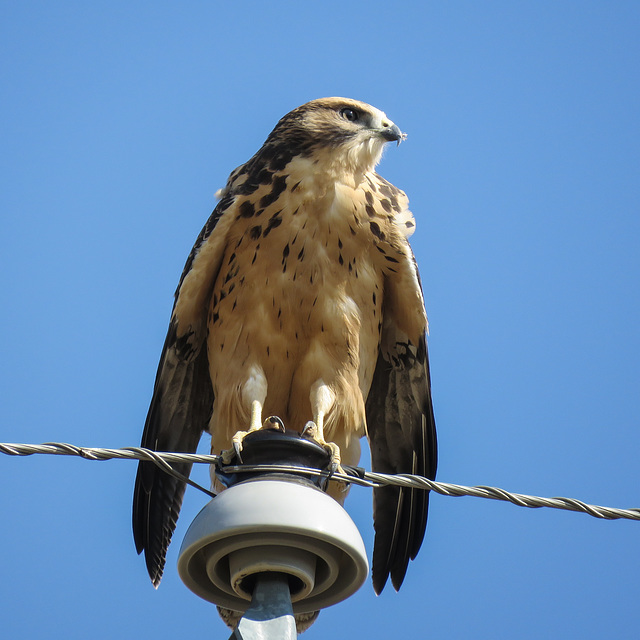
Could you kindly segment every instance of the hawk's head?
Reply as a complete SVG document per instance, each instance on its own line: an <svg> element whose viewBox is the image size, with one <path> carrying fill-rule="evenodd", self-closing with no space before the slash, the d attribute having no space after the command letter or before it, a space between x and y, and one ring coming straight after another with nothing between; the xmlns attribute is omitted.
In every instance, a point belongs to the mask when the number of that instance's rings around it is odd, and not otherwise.
<svg viewBox="0 0 640 640"><path fill-rule="evenodd" d="M280 120L258 154L263 161L267 161L271 170L282 170L294 156L312 158L317 170L356 173L371 171L380 159L385 143L392 141L401 142L406 136L383 112L368 104L347 98L332 97L313 100L293 110Z"/></svg>

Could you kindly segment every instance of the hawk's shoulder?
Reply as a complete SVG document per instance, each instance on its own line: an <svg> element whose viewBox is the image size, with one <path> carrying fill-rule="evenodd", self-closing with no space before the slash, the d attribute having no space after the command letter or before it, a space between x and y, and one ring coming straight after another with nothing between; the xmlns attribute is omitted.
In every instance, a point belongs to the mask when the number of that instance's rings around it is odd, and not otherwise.
<svg viewBox="0 0 640 640"><path fill-rule="evenodd" d="M392 184L376 172L367 175L366 180L367 185L374 199L377 203L379 211L383 212L398 231L405 238L409 238L415 230L415 219L409 208L409 200L405 192Z"/></svg>

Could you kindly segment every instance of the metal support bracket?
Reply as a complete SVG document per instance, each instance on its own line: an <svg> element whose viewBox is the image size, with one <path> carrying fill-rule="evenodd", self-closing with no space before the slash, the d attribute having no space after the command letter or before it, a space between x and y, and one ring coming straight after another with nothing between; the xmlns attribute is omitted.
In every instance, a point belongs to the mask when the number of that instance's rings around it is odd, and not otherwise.
<svg viewBox="0 0 640 640"><path fill-rule="evenodd" d="M288 579L284 574L273 572L256 574L251 604L241 619L229 640L296 640L297 636L296 627L292 606Z"/></svg>

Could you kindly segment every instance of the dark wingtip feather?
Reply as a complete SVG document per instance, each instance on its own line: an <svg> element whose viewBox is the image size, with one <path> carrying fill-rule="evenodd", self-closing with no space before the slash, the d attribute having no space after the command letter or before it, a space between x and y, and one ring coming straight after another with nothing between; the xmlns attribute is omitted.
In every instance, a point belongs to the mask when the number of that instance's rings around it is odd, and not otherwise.
<svg viewBox="0 0 640 640"><path fill-rule="evenodd" d="M160 364L153 396L148 414L142 439L142 446L155 451L195 452L202 433L210 417L213 400L206 349L202 349L191 360L178 357L175 345L175 332L170 327ZM168 548L177 523L186 487L185 482L167 474L150 461L140 461L134 491L132 519L134 541L138 554L144 553L147 570L154 587L158 587L162 578ZM177 463L172 465L182 476L189 477L192 465L188 463Z"/></svg>
<svg viewBox="0 0 640 640"><path fill-rule="evenodd" d="M157 588L161 581L165 564L167 551L175 530L186 487L185 483L165 473L148 462L142 462L139 467L134 493L133 514L133 529L135 546L138 554L144 553L147 570L153 585ZM189 476L191 464L174 464L175 469L183 475ZM146 485L145 478L149 478L152 484ZM154 468L146 468L142 465L150 465Z"/></svg>
<svg viewBox="0 0 640 640"><path fill-rule="evenodd" d="M426 340L412 353L408 348L403 351L404 363L394 365L379 356L367 404L367 417L373 469L383 473L410 473L434 479L437 465L437 444L431 397ZM421 489L409 489L386 486L374 489L374 525L376 534L374 544L372 577L375 594L381 594L390 576L395 591L399 590L405 578L409 562L415 558L422 544L426 528L429 502L429 492Z"/></svg>

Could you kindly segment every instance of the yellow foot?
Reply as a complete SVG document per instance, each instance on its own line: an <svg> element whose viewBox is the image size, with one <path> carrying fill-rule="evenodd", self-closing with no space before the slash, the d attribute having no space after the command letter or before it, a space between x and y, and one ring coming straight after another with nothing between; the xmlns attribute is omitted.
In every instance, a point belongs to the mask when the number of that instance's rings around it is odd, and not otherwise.
<svg viewBox="0 0 640 640"><path fill-rule="evenodd" d="M232 447L226 450L221 453L222 462L227 465L231 463L235 459L242 464L242 458L241 454L243 447L243 441L245 437L251 433L261 429L265 429L279 431L284 433L285 429L283 421L279 418L275 416L271 416L264 421L262 425L256 428L251 427L248 431L239 431L232 437Z"/></svg>
<svg viewBox="0 0 640 640"><path fill-rule="evenodd" d="M285 432L285 427L283 421L279 417L275 416L271 416L263 422L262 429L268 429L276 431Z"/></svg>
<svg viewBox="0 0 640 640"><path fill-rule="evenodd" d="M320 433L317 424L309 420L304 427L301 434L302 436L315 442L324 448L330 454L330 466L329 468L331 473L343 473L344 471L341 466L341 454L338 445L332 442L326 442Z"/></svg>

